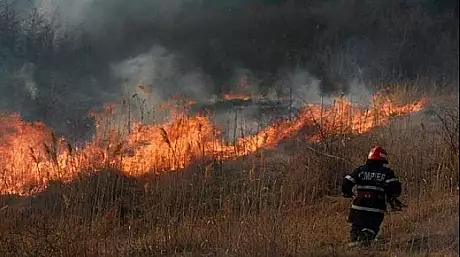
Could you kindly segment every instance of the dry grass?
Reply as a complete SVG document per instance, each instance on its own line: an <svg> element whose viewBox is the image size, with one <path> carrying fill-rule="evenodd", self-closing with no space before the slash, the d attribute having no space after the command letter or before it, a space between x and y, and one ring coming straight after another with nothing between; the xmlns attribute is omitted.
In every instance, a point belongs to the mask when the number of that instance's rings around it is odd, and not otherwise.
<svg viewBox="0 0 460 257"><path fill-rule="evenodd" d="M104 256L362 256L363 252L346 250L344 246L347 240L348 230L345 220L348 201L340 199L324 199L316 205L302 208L292 209L288 207L278 208L268 208L262 212L224 209L212 215L202 215L198 213L168 212L169 208L165 205L160 211L156 208L147 208L149 212L142 218L130 219L125 225L115 224L118 219L112 219L100 215L84 221L78 210L52 217L35 213L24 216L10 216L9 222L3 222L1 248L3 256ZM440 200L426 199L408 202L410 206L404 213L387 215L381 237L382 244L364 252L369 256L454 256L458 250L458 196L447 196Z"/></svg>
<svg viewBox="0 0 460 257"><path fill-rule="evenodd" d="M345 141L331 141L315 146L306 146L304 142L294 138L273 151L262 150L253 155L227 162L197 163L177 172L146 176L134 179L107 166L104 172L88 173L69 183L54 182L43 192L32 198L3 197L0 212L0 256L9 256L415 256L457 256L458 247L458 125L449 109L434 109L432 115L424 114L422 120L415 117L396 120L386 127ZM372 249L351 251L345 248L349 229L346 218L349 201L339 197L339 186L344 173L353 167L352 163L360 163L368 150L375 142L385 146L391 154L391 163L403 181L404 189L403 200L410 206L403 212L386 215L379 244Z"/></svg>

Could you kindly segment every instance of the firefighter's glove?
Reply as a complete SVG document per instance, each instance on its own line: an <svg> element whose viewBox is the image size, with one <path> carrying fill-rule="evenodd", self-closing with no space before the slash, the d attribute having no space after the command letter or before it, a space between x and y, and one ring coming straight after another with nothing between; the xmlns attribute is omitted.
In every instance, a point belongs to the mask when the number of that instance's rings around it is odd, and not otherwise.
<svg viewBox="0 0 460 257"><path fill-rule="evenodd" d="M398 212L402 211L402 207L398 205L390 204L391 208L391 211L394 212Z"/></svg>
<svg viewBox="0 0 460 257"><path fill-rule="evenodd" d="M407 207L398 199L396 198L391 198L390 200L389 198L389 203L392 211L395 212L402 211L403 207Z"/></svg>

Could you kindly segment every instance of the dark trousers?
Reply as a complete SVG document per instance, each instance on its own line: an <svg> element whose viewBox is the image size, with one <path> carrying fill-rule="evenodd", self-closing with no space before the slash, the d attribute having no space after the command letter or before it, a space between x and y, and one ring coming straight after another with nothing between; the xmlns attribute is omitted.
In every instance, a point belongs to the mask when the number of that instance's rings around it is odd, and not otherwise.
<svg viewBox="0 0 460 257"><path fill-rule="evenodd" d="M352 242L356 241L361 240L367 241L374 240L380 229L380 226L383 221L384 217L384 213L380 213L360 210L350 209L348 220L351 224L350 238Z"/></svg>

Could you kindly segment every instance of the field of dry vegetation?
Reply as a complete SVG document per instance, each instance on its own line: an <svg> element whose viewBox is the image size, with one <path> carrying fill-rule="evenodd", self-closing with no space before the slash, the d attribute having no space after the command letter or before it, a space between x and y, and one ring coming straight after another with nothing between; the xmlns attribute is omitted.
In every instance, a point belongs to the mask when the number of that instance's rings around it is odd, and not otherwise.
<svg viewBox="0 0 460 257"><path fill-rule="evenodd" d="M210 74L218 64L221 70L246 58L258 69L263 66L271 70L285 63L287 56L299 63L312 59L313 64L320 62L316 76L323 77L336 62L333 52L341 53L350 38L371 35L369 40L382 55L363 51L370 73L364 83L382 86L399 80L399 76L410 70L409 81L422 71L421 77L436 78L449 86L442 87L434 83L393 88L396 93L366 112L344 101L329 108L313 106L294 118L261 130L259 134L244 137L235 131L232 145L222 143L222 137L207 117L180 115L168 124L153 125L131 124L132 118L112 113L125 110L105 106L105 112L92 114L97 128L94 139L83 146L69 143L45 124L60 124L61 134L68 131L62 127L73 125L68 141L87 140L87 109L112 100L93 95L118 95L118 90L112 91L108 67L152 44L163 30L155 22L143 24L144 16L155 16L140 4L141 16L118 27L111 22L124 19L118 14L125 9L131 14L128 1L113 1L115 5L95 3L96 10L84 14L97 21L107 19L107 25L94 33L67 32L59 36L55 24L34 8L24 19L14 8L17 1L0 0L0 257L54 257L235 256L338 257L365 256L386 257L459 256L459 129L458 82L449 83L450 76L458 77L458 13L429 15L420 8L405 7L398 1L335 1L337 6L326 4L306 13L312 15L311 21L302 11L298 13L308 26L298 26L293 18L288 29L264 19L265 13L234 16L213 14L202 23L202 12L182 18L171 17L173 33L166 29L159 42L178 37L177 48L204 55ZM364 161L370 148L380 144L388 151L391 165L403 183L402 201L408 205L402 212L386 214L378 244L368 249L347 249L349 226L346 220L350 201L339 196L343 176ZM223 38L214 50L207 44L220 34ZM414 89L436 88L435 92L421 92ZM453 92L438 92L442 88L454 88ZM187 24L195 20L196 32ZM353 66L343 59L343 68ZM254 33L260 36L257 42L253 40ZM30 123L25 120L39 120L43 122ZM226 20L233 22L228 30ZM285 31L291 31L288 39Z"/></svg>
<svg viewBox="0 0 460 257"><path fill-rule="evenodd" d="M46 188L33 196L6 195L0 196L0 256L239 256L458 256L458 184L458 137L459 133L457 97L432 97L423 110L410 116L396 118L388 124L354 136L344 134L315 143L308 143L298 134L269 149L259 149L254 153L226 160L198 158L185 167L172 172L146 173L132 178L116 161L101 161L93 156L87 157L97 163L89 163L71 180L64 182L58 179L49 180ZM368 150L375 144L383 145L389 153L391 165L402 180L404 193L401 198L408 206L403 212L387 214L377 245L367 250L348 250L346 246L349 227L346 220L350 200L341 198L339 189L343 175L365 160ZM45 151L52 160L57 151L56 140L51 140ZM56 174L58 167L51 165L36 172ZM4 174L7 167L1 167ZM25 177L31 175L23 171Z"/></svg>

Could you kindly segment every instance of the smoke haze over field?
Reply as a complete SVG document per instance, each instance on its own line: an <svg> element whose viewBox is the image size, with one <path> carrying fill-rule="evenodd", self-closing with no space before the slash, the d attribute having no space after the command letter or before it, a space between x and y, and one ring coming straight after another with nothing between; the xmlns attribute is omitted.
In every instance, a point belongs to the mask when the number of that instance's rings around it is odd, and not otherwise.
<svg viewBox="0 0 460 257"><path fill-rule="evenodd" d="M400 0L362 1L271 1L215 1L207 0L125 0L104 1L86 0L74 1L68 0L12 1L0 0L0 109L19 112L28 120L43 120L61 132L85 131L90 121L86 114L91 107L99 107L104 103L130 97L139 91L137 87L141 84L152 91L150 101L154 103L167 99L173 94L184 94L204 103L218 95L225 86L232 88L243 75L249 77L251 93L267 93L275 87L285 90L290 87L299 95L309 100L320 92L329 93L336 90L359 92L353 85L371 85L374 80L391 82L420 76L444 82L457 80L458 73L458 1L404 1ZM20 26L12 22L11 9L13 5L23 18Z"/></svg>

